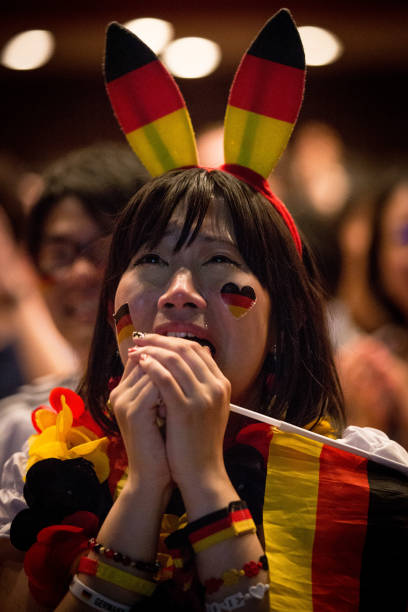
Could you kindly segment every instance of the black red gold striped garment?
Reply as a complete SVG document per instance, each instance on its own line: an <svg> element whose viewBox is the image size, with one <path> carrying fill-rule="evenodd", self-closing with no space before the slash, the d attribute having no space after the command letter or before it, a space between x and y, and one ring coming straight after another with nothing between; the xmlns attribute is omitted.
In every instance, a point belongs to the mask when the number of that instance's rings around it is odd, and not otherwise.
<svg viewBox="0 0 408 612"><path fill-rule="evenodd" d="M270 443L264 509L264 524L266 548L270 571L270 610L281 612L296 610L308 612L406 611L408 589L406 585L408 533L408 479L403 473L343 450L295 434L275 431Z"/></svg>

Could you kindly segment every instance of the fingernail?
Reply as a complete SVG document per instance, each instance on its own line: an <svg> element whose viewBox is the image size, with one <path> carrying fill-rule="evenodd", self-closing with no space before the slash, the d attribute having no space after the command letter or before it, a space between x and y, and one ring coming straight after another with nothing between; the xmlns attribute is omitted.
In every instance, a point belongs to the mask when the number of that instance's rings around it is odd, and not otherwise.
<svg viewBox="0 0 408 612"><path fill-rule="evenodd" d="M140 361L144 361L148 360L149 357L148 354L144 353L141 353L139 359Z"/></svg>

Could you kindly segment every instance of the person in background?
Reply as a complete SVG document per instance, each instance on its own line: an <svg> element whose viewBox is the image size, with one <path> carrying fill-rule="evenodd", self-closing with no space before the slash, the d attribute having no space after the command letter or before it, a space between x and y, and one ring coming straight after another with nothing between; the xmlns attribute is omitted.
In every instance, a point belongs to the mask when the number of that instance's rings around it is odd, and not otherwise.
<svg viewBox="0 0 408 612"><path fill-rule="evenodd" d="M48 400L49 391L58 384L73 387L77 384L79 372L84 370L96 316L98 299L113 225L117 214L136 190L145 182L149 175L125 144L101 143L69 153L51 165L43 176L44 186L39 198L30 209L26 223L26 248L39 278L42 296L38 295L36 276L18 268L19 274L11 273L17 266L14 257L8 257L14 267L2 268L2 277L7 279L9 291L13 293L12 315L15 321L18 315L18 331L21 338L23 356L30 356L38 363L42 358L41 347L45 346L44 351L49 363L40 373L49 375L39 377L34 381L21 387L15 394L3 398L0 403L0 468L11 453L19 449L31 433L30 410ZM44 309L43 299L48 307Z"/></svg>
<svg viewBox="0 0 408 612"><path fill-rule="evenodd" d="M364 282L371 292L371 301L376 307L367 309L366 318L360 307L358 319L353 318L353 301L349 305L349 316L354 325L354 335L345 342L338 338L337 362L346 402L346 414L348 423L358 425L375 427L383 430L408 449L408 210L408 175L404 169L387 174L371 203L369 214L365 215L366 231L368 239ZM343 291L343 301L348 307L348 293Z"/></svg>
<svg viewBox="0 0 408 612"><path fill-rule="evenodd" d="M37 275L24 246L25 218L26 214L23 202L23 184L25 199L28 195L28 178L36 176L26 172L19 161L9 154L0 151L0 361L0 399L15 392L20 385L46 374L60 373L68 368L72 363L72 359L66 350L65 343L53 324L39 287Z"/></svg>

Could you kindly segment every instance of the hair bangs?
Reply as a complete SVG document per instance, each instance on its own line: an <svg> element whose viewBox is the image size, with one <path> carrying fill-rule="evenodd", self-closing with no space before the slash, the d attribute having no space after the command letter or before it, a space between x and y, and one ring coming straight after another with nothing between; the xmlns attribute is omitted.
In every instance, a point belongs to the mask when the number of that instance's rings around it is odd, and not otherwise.
<svg viewBox="0 0 408 612"><path fill-rule="evenodd" d="M139 249L146 245L150 248L154 248L162 239L177 209L182 206L183 212L183 221L178 239L174 251L180 250L185 244L190 245L197 236L214 196L214 183L209 179L207 171L197 168L186 170L176 170L158 178L146 188L142 188L131 201L125 211L119 223L118 230L123 239L115 241L118 247L125 251L127 263Z"/></svg>

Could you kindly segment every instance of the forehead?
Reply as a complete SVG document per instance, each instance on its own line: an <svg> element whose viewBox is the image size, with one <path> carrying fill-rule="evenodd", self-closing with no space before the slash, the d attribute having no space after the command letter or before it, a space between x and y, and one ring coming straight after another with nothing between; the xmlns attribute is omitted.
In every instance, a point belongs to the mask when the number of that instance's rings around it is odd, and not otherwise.
<svg viewBox="0 0 408 612"><path fill-rule="evenodd" d="M234 243L236 242L231 218L226 205L222 198L214 197L211 201L204 219L198 232L198 236L201 236L216 239L228 240ZM169 221L165 234L174 233L179 234L183 228L188 212L188 203L184 201L179 203ZM196 227L196 223L194 222L191 229L190 236Z"/></svg>
<svg viewBox="0 0 408 612"><path fill-rule="evenodd" d="M100 229L96 222L87 211L79 199L73 196L67 196L62 199L53 206L44 220L43 229L44 236L57 235L70 235L74 236L100 233Z"/></svg>

